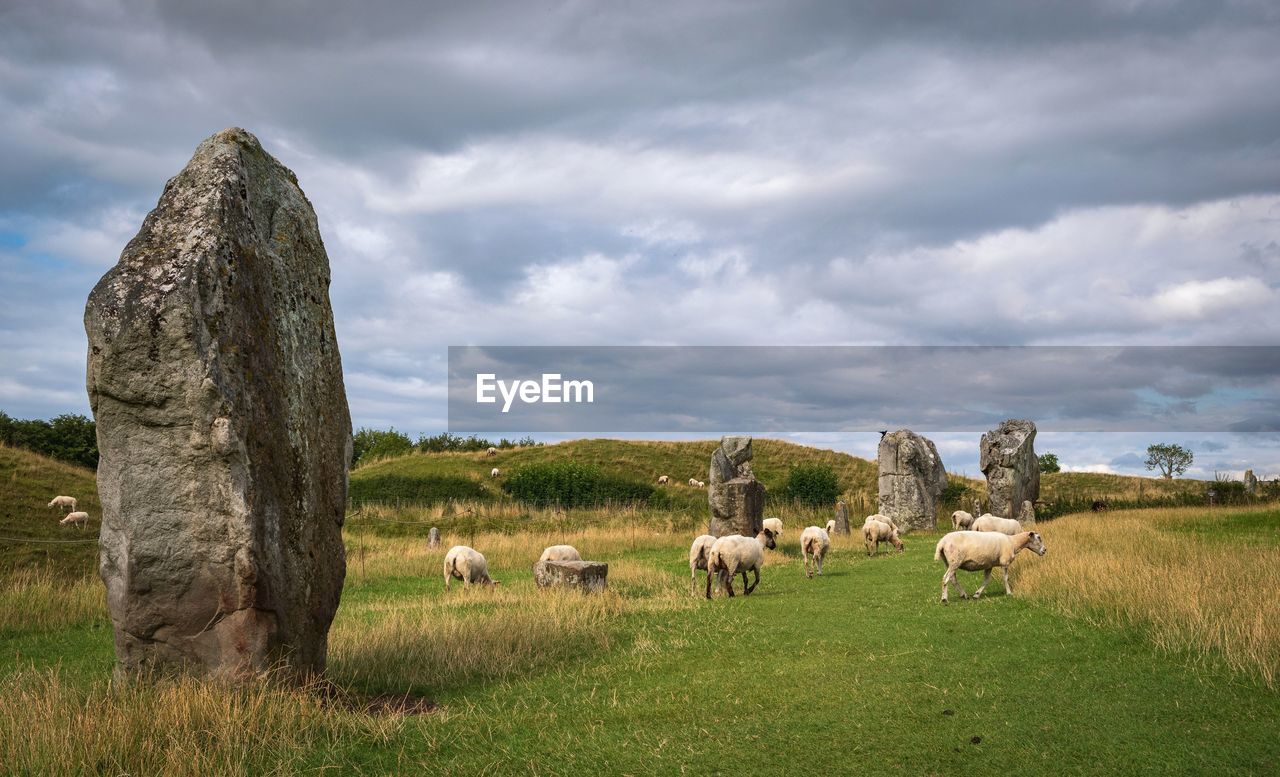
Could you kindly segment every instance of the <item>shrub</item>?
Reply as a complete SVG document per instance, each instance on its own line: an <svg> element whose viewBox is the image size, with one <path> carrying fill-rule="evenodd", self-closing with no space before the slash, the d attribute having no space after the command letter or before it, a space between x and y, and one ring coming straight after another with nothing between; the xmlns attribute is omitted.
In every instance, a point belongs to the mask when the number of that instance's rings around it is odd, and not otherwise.
<svg viewBox="0 0 1280 777"><path fill-rule="evenodd" d="M836 474L830 465L813 463L815 464L799 464L792 467L783 490L785 498L798 503L816 506L828 506L834 504L839 496L840 490Z"/></svg>
<svg viewBox="0 0 1280 777"><path fill-rule="evenodd" d="M353 464L366 460L402 455L410 452L413 448L413 444L406 434L398 432L393 428L384 431L366 428L362 428L353 435Z"/></svg>
<svg viewBox="0 0 1280 777"><path fill-rule="evenodd" d="M515 498L534 506L591 507L614 503L651 502L656 496L654 488L650 485L602 473L597 467L573 461L556 461L525 465L514 470L506 478L502 487Z"/></svg>
<svg viewBox="0 0 1280 777"><path fill-rule="evenodd" d="M386 503L400 501L419 503L436 503L452 500L484 500L490 498L479 482L460 476L432 475L426 476L409 476L388 474L350 480L349 500L352 505L377 502Z"/></svg>

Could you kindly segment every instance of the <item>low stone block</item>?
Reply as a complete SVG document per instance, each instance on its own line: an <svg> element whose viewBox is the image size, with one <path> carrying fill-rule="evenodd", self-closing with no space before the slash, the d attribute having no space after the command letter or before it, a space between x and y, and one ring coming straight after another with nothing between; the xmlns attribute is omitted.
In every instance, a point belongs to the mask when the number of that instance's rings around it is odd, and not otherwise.
<svg viewBox="0 0 1280 777"><path fill-rule="evenodd" d="M586 592L603 592L607 586L608 564L603 562L587 561L540 561L535 564L533 569L535 581L539 588L562 587L574 588Z"/></svg>

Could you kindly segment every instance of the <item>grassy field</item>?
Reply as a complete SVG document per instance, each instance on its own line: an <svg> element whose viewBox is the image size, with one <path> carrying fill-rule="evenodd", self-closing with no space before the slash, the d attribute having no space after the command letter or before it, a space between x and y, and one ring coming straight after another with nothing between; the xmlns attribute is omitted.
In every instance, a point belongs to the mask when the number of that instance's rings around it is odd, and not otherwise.
<svg viewBox="0 0 1280 777"><path fill-rule="evenodd" d="M431 516L403 515L404 524L350 522L348 582L331 637L330 677L361 697L392 693L429 697L439 706L426 715L371 715L317 695L262 686L233 692L192 682L130 687L110 684L111 640L99 586L34 576L7 579L0 617L0 764L14 773L283 774L305 772L491 774L869 773L874 774L1274 774L1280 767L1280 702L1274 669L1280 662L1280 619L1274 583L1280 576L1280 512L1273 510L1182 510L1071 516L1041 526L1049 553L1014 565L1015 597L1004 596L997 577L984 600L937 603L942 567L931 558L938 533L910 534L905 553L870 557L851 539L837 538L822 578L803 577L796 529L810 516L782 515L789 526L754 595L710 602L692 596L685 557L690 536L652 513L595 516L604 526L552 525L553 513L522 529L460 537L486 552L501 588L441 591L441 549L428 549L422 539ZM611 564L609 593L593 597L538 592L529 567L544 545L564 540ZM981 576L961 572L970 591Z"/></svg>

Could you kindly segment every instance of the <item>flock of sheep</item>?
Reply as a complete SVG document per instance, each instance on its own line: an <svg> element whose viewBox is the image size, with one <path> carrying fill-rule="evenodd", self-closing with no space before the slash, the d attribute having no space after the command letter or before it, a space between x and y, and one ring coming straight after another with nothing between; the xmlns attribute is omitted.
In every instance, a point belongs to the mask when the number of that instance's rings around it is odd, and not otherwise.
<svg viewBox="0 0 1280 777"><path fill-rule="evenodd" d="M86 525L90 515L87 512L77 511L77 500L70 496L60 495L55 497L48 503L47 507L52 508L65 509L69 510L66 516L59 521L60 525L76 525L82 528Z"/></svg>
<svg viewBox="0 0 1280 777"><path fill-rule="evenodd" d="M934 558L947 565L942 582L941 603L948 603L949 585L954 583L963 599L969 596L956 577L957 570L985 572L983 583L972 595L977 600L985 590L995 567L1002 568L1006 593L1012 594L1007 571L1018 553L1025 548L1043 557L1046 550L1040 535L1033 531L1023 531L1018 521L985 514L976 519L967 511L956 511L952 517L954 531L943 536L936 545ZM734 596L733 579L741 574L743 594L750 595L759 584L765 549L774 549L784 527L779 518L766 518L758 535L751 537L735 534L718 538L705 534L694 539L688 555L692 592L697 595L699 569L706 572L704 596L712 600L713 588L723 588L730 598ZM444 561L444 588L449 591L452 580L461 580L466 588L474 583L492 586L501 584L490 577L485 557L472 547L459 545L449 549ZM823 561L831 545L830 533L834 531L835 521L831 519L826 527L810 526L801 531L800 540L806 576L821 575ZM861 532L869 556L878 553L880 543L887 542L899 551L904 549L897 526L891 518L878 513L866 517ZM544 550L538 561L581 561L581 554L570 545L553 545ZM748 584L748 573L755 578Z"/></svg>

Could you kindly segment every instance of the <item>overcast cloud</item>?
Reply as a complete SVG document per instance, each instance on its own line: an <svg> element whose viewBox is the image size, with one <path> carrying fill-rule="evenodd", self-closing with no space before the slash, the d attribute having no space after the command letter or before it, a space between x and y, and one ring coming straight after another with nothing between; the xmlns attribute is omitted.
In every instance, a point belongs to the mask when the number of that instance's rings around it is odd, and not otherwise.
<svg viewBox="0 0 1280 777"><path fill-rule="evenodd" d="M227 125L245 126L296 174L316 208L334 269L332 294L355 424L431 433L445 428L446 345L1278 344L1280 263L1280 8L1269 2L854 3L545 3L177 2L10 0L0 7L0 409L23 418L85 411L83 301L200 140ZM1225 446L1197 460L1280 473L1275 434L1179 439ZM1089 439L1064 436L1057 447L1065 465L1132 471L1143 440L1127 439L1104 449ZM856 451L863 440L804 438Z"/></svg>

